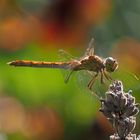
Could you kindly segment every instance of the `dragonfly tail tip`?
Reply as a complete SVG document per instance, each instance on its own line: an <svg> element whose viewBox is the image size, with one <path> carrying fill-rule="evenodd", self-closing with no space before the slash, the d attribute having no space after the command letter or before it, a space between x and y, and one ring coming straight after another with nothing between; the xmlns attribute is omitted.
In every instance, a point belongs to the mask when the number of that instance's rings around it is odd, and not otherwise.
<svg viewBox="0 0 140 140"><path fill-rule="evenodd" d="M11 66L14 66L14 61L12 61L10 62L6 63Z"/></svg>

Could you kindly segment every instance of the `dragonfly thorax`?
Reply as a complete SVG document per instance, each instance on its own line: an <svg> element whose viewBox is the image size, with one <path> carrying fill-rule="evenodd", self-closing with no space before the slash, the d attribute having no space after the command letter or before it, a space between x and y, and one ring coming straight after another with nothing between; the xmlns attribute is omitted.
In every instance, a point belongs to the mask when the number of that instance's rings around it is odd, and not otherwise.
<svg viewBox="0 0 140 140"><path fill-rule="evenodd" d="M105 65L104 67L103 60L101 58L95 55L93 56L89 56L84 58L80 60L80 65L78 65L74 68L77 68L73 70L86 70L91 71L98 72L102 69L104 69Z"/></svg>

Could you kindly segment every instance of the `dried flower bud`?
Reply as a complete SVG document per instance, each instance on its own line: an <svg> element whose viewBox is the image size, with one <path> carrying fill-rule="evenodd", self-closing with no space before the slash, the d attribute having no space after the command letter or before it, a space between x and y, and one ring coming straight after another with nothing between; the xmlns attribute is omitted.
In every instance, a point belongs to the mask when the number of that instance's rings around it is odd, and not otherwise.
<svg viewBox="0 0 140 140"><path fill-rule="evenodd" d="M129 118L125 118L121 120L118 120L117 124L118 123L116 126L117 126L116 129L117 127L117 132L120 138L124 138L134 129L136 124L136 120L135 117L131 117Z"/></svg>
<svg viewBox="0 0 140 140"><path fill-rule="evenodd" d="M128 93L125 93L123 90L123 86L121 81L114 81L110 86L108 92L107 90L105 99L100 100L101 102L101 106L100 110L108 119L117 132L117 133L120 138L125 138L128 134L132 133L130 132L135 128L136 122L136 118L134 117L139 111L138 106L139 105L135 103L135 97L132 96L132 90L129 90Z"/></svg>

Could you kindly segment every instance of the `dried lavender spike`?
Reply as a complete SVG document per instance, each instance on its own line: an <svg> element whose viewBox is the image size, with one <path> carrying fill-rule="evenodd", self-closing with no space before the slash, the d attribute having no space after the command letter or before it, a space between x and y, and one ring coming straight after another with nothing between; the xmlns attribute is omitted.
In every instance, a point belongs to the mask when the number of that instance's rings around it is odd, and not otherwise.
<svg viewBox="0 0 140 140"><path fill-rule="evenodd" d="M125 140L136 140L136 134L131 134L131 136L126 137ZM118 135L111 135L110 138L110 140L121 140Z"/></svg>
<svg viewBox="0 0 140 140"><path fill-rule="evenodd" d="M135 103L135 97L132 96L132 90L129 90L126 94L123 90L123 85L121 81L113 81L113 82L109 87L108 92L107 90L105 99L102 99L101 102L101 106L100 111L105 115L112 125L116 131L117 135L114 135L109 138L112 140L132 140L136 140L136 137L137 136L131 134L131 133L135 127L136 123L136 117L135 117L138 113L139 112L138 105L139 104ZM134 136L135 136L135 137L131 137Z"/></svg>

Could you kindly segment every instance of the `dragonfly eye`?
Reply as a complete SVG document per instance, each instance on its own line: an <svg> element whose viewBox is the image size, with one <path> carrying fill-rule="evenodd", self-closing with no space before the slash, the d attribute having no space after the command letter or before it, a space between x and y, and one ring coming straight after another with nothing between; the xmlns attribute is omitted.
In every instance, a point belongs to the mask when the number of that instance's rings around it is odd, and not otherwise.
<svg viewBox="0 0 140 140"><path fill-rule="evenodd" d="M111 72L115 71L117 69L118 65L117 61L111 57L107 57L109 58L106 58L104 63L106 70L106 71Z"/></svg>

